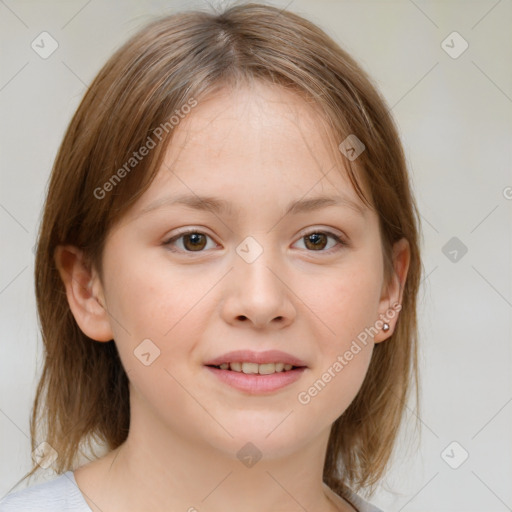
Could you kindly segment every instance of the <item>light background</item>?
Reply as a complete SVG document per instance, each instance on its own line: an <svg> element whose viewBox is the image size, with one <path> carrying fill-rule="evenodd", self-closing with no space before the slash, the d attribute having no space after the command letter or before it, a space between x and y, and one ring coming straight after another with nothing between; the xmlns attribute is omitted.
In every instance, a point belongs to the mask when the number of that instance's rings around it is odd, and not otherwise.
<svg viewBox="0 0 512 512"><path fill-rule="evenodd" d="M270 3L303 15L323 28L364 66L382 91L399 126L423 222L423 261L426 275L420 294L422 410L409 412L410 420L418 413L423 426L419 452L404 454L400 444L394 465L372 502L387 511L501 512L512 509L512 444L511 323L512 301L511 259L512 215L512 1L324 1L285 0ZM163 1L4 1L0 1L0 106L1 132L0 231L1 247L0 292L0 498L30 469L29 414L42 361L33 288L34 245L46 184L62 136L89 83L117 47L154 16L200 5L205 2ZM30 46L42 31L48 31L60 46L51 56L44 60ZM467 50L455 59L448 55L441 42L455 30L470 44ZM454 263L445 245L454 236L468 248ZM465 449L470 456L457 470L449 467L459 461ZM446 42L457 51L462 43L452 36ZM443 450L455 440L459 445L442 457Z"/></svg>

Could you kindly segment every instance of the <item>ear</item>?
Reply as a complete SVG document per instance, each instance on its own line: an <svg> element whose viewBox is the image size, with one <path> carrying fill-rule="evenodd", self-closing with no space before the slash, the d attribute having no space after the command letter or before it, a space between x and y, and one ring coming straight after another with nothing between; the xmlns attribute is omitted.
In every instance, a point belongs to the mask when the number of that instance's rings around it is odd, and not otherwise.
<svg viewBox="0 0 512 512"><path fill-rule="evenodd" d="M102 284L96 271L89 268L85 261L82 251L73 246L56 246L54 259L62 280L65 286L68 303L78 325L84 334L97 341L109 341L113 339L113 334L109 320L109 316L103 292Z"/></svg>
<svg viewBox="0 0 512 512"><path fill-rule="evenodd" d="M392 305L402 304L402 296L410 261L410 247L407 239L402 238L393 245L393 264L394 272L387 287L383 287L379 307L379 319L382 321L377 324L379 331L374 338L374 343L379 343L389 338L393 333L398 319L399 311ZM390 328L386 332L382 328L383 322L387 322Z"/></svg>

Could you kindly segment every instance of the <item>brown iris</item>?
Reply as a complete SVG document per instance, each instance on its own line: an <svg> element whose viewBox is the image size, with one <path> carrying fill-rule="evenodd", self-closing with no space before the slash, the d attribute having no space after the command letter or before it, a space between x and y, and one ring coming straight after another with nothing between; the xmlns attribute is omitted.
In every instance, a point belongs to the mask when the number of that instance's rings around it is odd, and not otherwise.
<svg viewBox="0 0 512 512"><path fill-rule="evenodd" d="M190 233L183 235L183 244L186 249L192 251L201 250L205 247L206 243L206 235L199 233ZM190 241L190 244L187 244L187 241Z"/></svg>
<svg viewBox="0 0 512 512"><path fill-rule="evenodd" d="M304 238L306 242L305 243L306 247L316 249L323 249L325 246L327 242L328 237L323 233L312 233L310 234L305 236ZM311 247L308 247L308 242L312 242L312 243Z"/></svg>

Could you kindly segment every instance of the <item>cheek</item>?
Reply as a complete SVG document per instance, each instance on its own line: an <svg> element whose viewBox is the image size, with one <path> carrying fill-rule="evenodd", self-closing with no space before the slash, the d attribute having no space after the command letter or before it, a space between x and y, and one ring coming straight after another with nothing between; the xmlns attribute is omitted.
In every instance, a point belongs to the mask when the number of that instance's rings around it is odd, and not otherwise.
<svg viewBox="0 0 512 512"><path fill-rule="evenodd" d="M346 349L350 342L366 329L374 325L378 317L378 310L382 284L382 264L369 250L366 255L361 253L351 255L336 269L330 269L322 275L317 275L313 280L309 281L296 293L316 315L321 340L325 343L325 353L332 354Z"/></svg>
<svg viewBox="0 0 512 512"><path fill-rule="evenodd" d="M316 341L318 345L318 354L317 363L309 379L297 397L297 402L310 416L328 417L331 422L336 420L350 404L359 390L366 375L373 351L372 328L378 318L378 309L382 280L382 268L376 258L369 252L366 258L362 255L346 260L340 269L316 280L317 286L314 293L307 294L306 289L302 291L305 301L318 318Z"/></svg>
<svg viewBox="0 0 512 512"><path fill-rule="evenodd" d="M138 368L140 362L133 357L133 353L143 350L144 345L140 346L148 338L154 345L146 341L146 345L158 355L154 365L169 368L182 369L182 364L177 362L178 357L184 359L193 351L195 343L190 340L200 340L206 328L204 324L209 315L204 312L209 303L208 296L219 280L219 275L200 274L192 267L171 265L162 255L151 260L133 255L128 257L120 257L113 261L110 268L105 270L112 278L107 285L109 293L109 309L111 313L111 323L117 345L127 371L134 366Z"/></svg>
<svg viewBox="0 0 512 512"><path fill-rule="evenodd" d="M204 412L188 393L191 366L187 364L192 360L196 340L200 340L205 328L203 324L204 308L201 301L218 279L203 276L192 280L190 275L159 263L141 259L144 263L139 265L135 258L118 258L110 270L112 278L109 289L113 310L112 315L117 319L111 321L120 358L130 381L131 391L138 408L143 408L148 417L155 416L179 430L183 428L183 417L200 417ZM181 411L179 418L172 412L177 410Z"/></svg>
<svg viewBox="0 0 512 512"><path fill-rule="evenodd" d="M110 310L131 327L139 335L147 336L151 334L161 336L169 330L184 313L188 303L192 298L193 292L188 285L185 273L173 271L172 267L162 263L162 257L157 258L153 255L159 255L159 250L147 251L149 250L132 251L129 255L121 251L116 252L113 242L110 254L116 254L116 257L105 258L105 274L110 276L107 286ZM119 334L123 333L122 329Z"/></svg>
<svg viewBox="0 0 512 512"><path fill-rule="evenodd" d="M331 424L342 415L357 395L366 375L372 352L372 347L369 343L365 347L362 343L360 347L347 347L348 351L338 351L335 357L329 359L321 369L313 374L305 386L298 393L296 399L296 409L302 414L304 418L315 419L314 421L320 424ZM350 359L346 358L349 353Z"/></svg>
<svg viewBox="0 0 512 512"><path fill-rule="evenodd" d="M349 406L357 394L365 378L373 351L373 343L370 328L377 318L378 291L371 279L364 281L358 278L356 282L350 278L340 279L338 283L330 283L326 296L317 299L323 303L323 307L318 309L321 320L318 324L318 332L322 334L315 336L318 356L313 371L296 397L298 409L311 418L319 418L319 422L333 423Z"/></svg>

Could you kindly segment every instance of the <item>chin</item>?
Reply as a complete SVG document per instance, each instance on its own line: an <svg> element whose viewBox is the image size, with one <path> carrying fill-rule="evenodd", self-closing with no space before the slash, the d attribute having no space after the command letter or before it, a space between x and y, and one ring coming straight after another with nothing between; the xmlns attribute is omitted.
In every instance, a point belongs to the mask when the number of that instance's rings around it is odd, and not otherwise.
<svg viewBox="0 0 512 512"><path fill-rule="evenodd" d="M216 449L231 457L243 458L245 455L261 457L268 459L276 459L289 456L303 448L308 442L316 437L320 433L304 430L292 420L293 412L288 418L284 419L289 412L284 413L267 415L260 413L245 414L245 420L241 415L237 421L224 422L224 426L233 437L229 436L224 430L213 439L209 438L207 442Z"/></svg>

